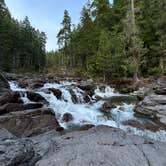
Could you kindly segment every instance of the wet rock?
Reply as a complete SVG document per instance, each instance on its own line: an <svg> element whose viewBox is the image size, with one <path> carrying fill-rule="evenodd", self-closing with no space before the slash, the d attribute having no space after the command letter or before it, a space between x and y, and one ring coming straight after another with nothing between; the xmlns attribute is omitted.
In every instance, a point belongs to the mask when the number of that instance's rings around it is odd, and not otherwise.
<svg viewBox="0 0 166 166"><path fill-rule="evenodd" d="M26 94L27 94L27 98L32 101L35 102L42 102L47 103L46 99L44 97L37 93L31 91L27 91Z"/></svg>
<svg viewBox="0 0 166 166"><path fill-rule="evenodd" d="M84 94L83 98L85 103L89 103L91 100L90 96L86 94Z"/></svg>
<svg viewBox="0 0 166 166"><path fill-rule="evenodd" d="M88 95L92 97L94 94L94 90L95 92L96 86L95 85L91 83L84 82L80 84L77 86L77 87L84 91L86 91Z"/></svg>
<svg viewBox="0 0 166 166"><path fill-rule="evenodd" d="M44 86L44 82L42 81L39 81L35 82L29 85L30 88L32 89L36 89L40 88Z"/></svg>
<svg viewBox="0 0 166 166"><path fill-rule="evenodd" d="M79 88L85 91L89 91L93 89L94 89L94 85L86 83L81 83L83 84L78 85L78 89Z"/></svg>
<svg viewBox="0 0 166 166"><path fill-rule="evenodd" d="M14 103L6 103L8 104L4 104L4 105L0 107L0 115L6 114L10 112L20 111L24 110L23 105L22 104Z"/></svg>
<svg viewBox="0 0 166 166"><path fill-rule="evenodd" d="M30 103L26 104L12 103L6 103L8 104L4 104L4 105L0 107L0 115L6 114L12 112L21 111L31 109L35 109L43 107L43 104L41 103Z"/></svg>
<svg viewBox="0 0 166 166"><path fill-rule="evenodd" d="M142 102L143 105L150 106L161 105L159 104L164 105L166 104L166 95L150 95L146 97L145 97L143 101Z"/></svg>
<svg viewBox="0 0 166 166"><path fill-rule="evenodd" d="M69 122L73 120L73 118L72 114L68 113L65 113L63 116L62 120L66 122Z"/></svg>
<svg viewBox="0 0 166 166"><path fill-rule="evenodd" d="M18 86L21 88L27 88L29 83L29 80L25 79L22 79L18 80Z"/></svg>
<svg viewBox="0 0 166 166"><path fill-rule="evenodd" d="M158 95L166 95L166 76L164 76L158 79L156 84L153 89L154 89L154 93Z"/></svg>
<svg viewBox="0 0 166 166"><path fill-rule="evenodd" d="M163 128L159 125L156 124L152 122L140 123L139 121L135 120L126 120L128 121L124 121L123 124L124 125L126 125L134 127L140 130L144 130L143 131L145 130L149 130L153 132L156 132L160 130L161 130L165 129Z"/></svg>
<svg viewBox="0 0 166 166"><path fill-rule="evenodd" d="M86 124L82 126L81 126L79 130L81 131L88 130L96 126L92 124Z"/></svg>
<svg viewBox="0 0 166 166"><path fill-rule="evenodd" d="M43 104L41 103L27 103L29 104L25 104L21 107L23 107L23 110L33 109L42 108L43 106Z"/></svg>
<svg viewBox="0 0 166 166"><path fill-rule="evenodd" d="M116 108L117 107L113 104L107 101L108 102L105 102L102 106L102 107L101 111L105 113L109 113L111 109Z"/></svg>
<svg viewBox="0 0 166 166"><path fill-rule="evenodd" d="M72 102L75 104L78 103L78 99L75 93L72 89L69 89L69 91L71 95Z"/></svg>
<svg viewBox="0 0 166 166"><path fill-rule="evenodd" d="M157 88L159 89L155 90L155 93L159 95L166 95L166 88Z"/></svg>
<svg viewBox="0 0 166 166"><path fill-rule="evenodd" d="M52 88L47 89L52 92L54 95L54 97L55 95L57 99L61 99L62 95L62 92L58 89Z"/></svg>
<svg viewBox="0 0 166 166"><path fill-rule="evenodd" d="M60 130L61 127L58 122L56 118L51 109L47 109L41 108L43 109L36 109L23 111L13 112L9 113L11 114L5 114L7 115L0 116L0 128L4 128L11 132L13 134L19 137L26 136L31 136L40 134L44 132L49 131L53 129L58 130Z"/></svg>
<svg viewBox="0 0 166 166"><path fill-rule="evenodd" d="M137 91L133 91L135 92L131 93L131 95L136 96L137 96L137 97L139 100L140 101L144 99L147 95L151 95L153 93L152 88L148 87L144 87L142 88L141 88Z"/></svg>
<svg viewBox="0 0 166 166"><path fill-rule="evenodd" d="M121 106L120 105L119 110L125 112L125 108Z"/></svg>
<svg viewBox="0 0 166 166"><path fill-rule="evenodd" d="M135 120L131 120L133 119L125 121L124 120L123 125L128 125L133 127L140 128L141 125L139 121Z"/></svg>
<svg viewBox="0 0 166 166"><path fill-rule="evenodd" d="M0 129L0 136L3 135L3 137L0 137L0 165L3 166L16 166L20 165L29 166L35 154L33 147L32 141L27 139L18 139L13 136L7 131L3 129Z"/></svg>
<svg viewBox="0 0 166 166"><path fill-rule="evenodd" d="M145 98L142 102L138 103L134 111L135 111L136 115L141 116L145 116L151 118L155 121L156 121L161 124L165 126L166 126L166 96L164 95L152 95L145 97Z"/></svg>
<svg viewBox="0 0 166 166"><path fill-rule="evenodd" d="M0 106L1 106L7 103L23 103L21 99L20 93L18 92L7 92L9 93L5 93L1 96L0 97Z"/></svg>

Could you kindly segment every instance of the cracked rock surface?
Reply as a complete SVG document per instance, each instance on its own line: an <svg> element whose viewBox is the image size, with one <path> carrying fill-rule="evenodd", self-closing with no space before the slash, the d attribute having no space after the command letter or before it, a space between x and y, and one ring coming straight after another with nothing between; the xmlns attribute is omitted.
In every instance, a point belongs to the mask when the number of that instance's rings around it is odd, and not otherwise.
<svg viewBox="0 0 166 166"><path fill-rule="evenodd" d="M68 133L64 135L55 137L53 133L49 133L42 136L43 141L39 142L37 141L37 137L32 138L35 144L36 153L41 153L39 154L44 156L36 163L36 166L47 166L45 165L54 166L125 166L166 166L166 143L157 142L141 137L131 135L127 135L126 133L119 129L103 126L99 126L86 131L83 131ZM49 139L50 143L44 141Z"/></svg>
<svg viewBox="0 0 166 166"><path fill-rule="evenodd" d="M79 131L71 132L66 134L58 133L54 130L35 136L27 138L19 138L14 136L5 129L0 129L0 165L3 166L166 166L166 144L161 142L157 142L152 140L137 136L127 134L123 131L119 129L103 126L99 126L90 129L86 131Z"/></svg>

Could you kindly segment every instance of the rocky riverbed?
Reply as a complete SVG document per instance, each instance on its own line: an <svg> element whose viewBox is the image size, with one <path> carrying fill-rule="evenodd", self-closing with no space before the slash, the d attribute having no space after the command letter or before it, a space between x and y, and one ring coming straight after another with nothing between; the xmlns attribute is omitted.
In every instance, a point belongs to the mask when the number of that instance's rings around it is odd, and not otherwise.
<svg viewBox="0 0 166 166"><path fill-rule="evenodd" d="M165 111L166 101L165 96L166 80L165 76L161 78L147 87L143 87L130 94L120 94L108 85L98 84L92 80L83 80L79 78L63 79L50 76L38 75L24 75L6 74L6 76L0 75L0 85L1 83L0 93L0 165L4 166L11 165L42 165L52 165L63 166L70 165L74 166L81 165L125 165L142 165L152 165L156 166L161 165L166 166L165 154L166 150L166 134Z"/></svg>

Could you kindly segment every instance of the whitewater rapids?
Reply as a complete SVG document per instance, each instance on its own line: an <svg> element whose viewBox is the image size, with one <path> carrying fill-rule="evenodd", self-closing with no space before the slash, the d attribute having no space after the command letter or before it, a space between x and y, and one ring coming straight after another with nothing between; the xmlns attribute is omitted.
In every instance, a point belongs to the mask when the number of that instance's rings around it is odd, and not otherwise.
<svg viewBox="0 0 166 166"><path fill-rule="evenodd" d="M85 103L83 97L83 95L84 91L75 86L73 90L78 99L78 103L76 104L73 103L71 93L70 95L69 87L77 84L78 83L74 82L61 81L60 84L56 83L47 83L41 88L34 90L33 91L42 95L48 102L49 103L47 107L49 107L53 109L55 113L56 117L60 124L60 125L66 129L68 129L74 126L82 126L87 124L91 124L96 126L99 125L105 125L113 127L117 127L122 129L133 134L133 133L137 135L144 136L157 140L164 142L166 142L166 132L162 130L157 132L153 132L146 130L142 131L130 126L126 126L121 123L122 122L127 120L136 119L136 117L134 117L134 110L133 112L135 105L133 104L128 104L124 103L111 110L110 111L110 117L107 116L99 110L105 102L102 98L108 98L114 96L118 96L122 95L114 91L114 89L108 86L105 87L105 90L101 91L98 86L97 88L94 95L91 99L91 103ZM17 83L13 81L9 82L11 90L15 91L19 91L23 93L25 93L22 97L22 99L24 103L30 103L31 101L26 97L26 93L25 92L28 91L32 91L31 89L25 89L18 87ZM59 89L62 93L62 99L59 101L53 93L46 93L45 89L49 89L47 88L52 88ZM73 120L70 122L64 122L63 120L63 116L65 113L69 113L73 116ZM101 99L102 100L96 101L95 98L96 96L100 97ZM123 108L123 111L119 108Z"/></svg>

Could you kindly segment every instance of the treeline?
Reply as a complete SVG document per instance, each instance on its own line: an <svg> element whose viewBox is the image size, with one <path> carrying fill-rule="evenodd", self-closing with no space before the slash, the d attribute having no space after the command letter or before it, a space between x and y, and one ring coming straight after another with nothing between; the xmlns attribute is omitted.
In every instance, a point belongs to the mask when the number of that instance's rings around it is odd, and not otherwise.
<svg viewBox="0 0 166 166"><path fill-rule="evenodd" d="M11 17L10 13L5 4L4 0L0 0L0 68L1 70L10 71L28 71L26 70L33 71L39 71L43 70L44 67L46 62L46 55L45 51L46 37L45 33L38 30L37 30L31 26L30 22L27 16L23 21L19 22Z"/></svg>
<svg viewBox="0 0 166 166"><path fill-rule="evenodd" d="M92 0L83 7L81 14L80 23L73 27L70 16L67 10L65 10L62 23L62 27L57 36L58 40L59 50L55 52L48 53L48 67L65 68L68 70L74 70L78 73L86 73L92 76L100 76L104 78L117 77L130 77L135 74L137 75L166 74L166 18L166 0L114 0L114 4L110 4L109 0Z"/></svg>

